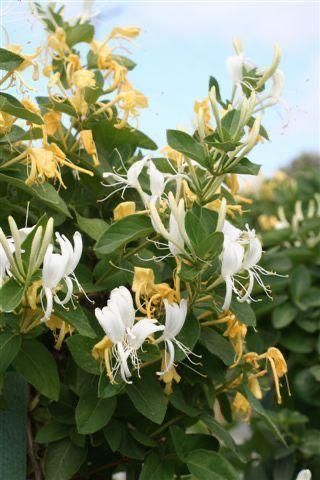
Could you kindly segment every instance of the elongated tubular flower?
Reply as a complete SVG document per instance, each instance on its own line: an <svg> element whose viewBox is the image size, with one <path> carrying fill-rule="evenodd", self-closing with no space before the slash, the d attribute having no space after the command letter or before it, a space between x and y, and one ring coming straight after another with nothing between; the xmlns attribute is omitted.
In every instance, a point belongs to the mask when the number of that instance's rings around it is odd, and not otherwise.
<svg viewBox="0 0 320 480"><path fill-rule="evenodd" d="M41 322L48 321L53 310L53 301L63 306L71 300L73 292L73 281L81 288L78 281L75 276L74 271L78 264L82 253L82 238L80 233L76 232L73 237L74 241L74 248L68 239L63 235L56 234L59 245L61 249L61 253L53 253L53 244L49 245L44 258L42 272L42 283L43 287L40 294L40 299L43 306L43 294L46 298L46 306ZM67 292L63 301L59 298L56 291L63 279L67 288Z"/></svg>
<svg viewBox="0 0 320 480"><path fill-rule="evenodd" d="M175 344L185 355L191 362L190 356L191 354L195 355L190 349L177 340L177 336L183 328L186 319L188 306L187 300L183 299L179 303L169 303L167 299L164 300L165 312L165 327L163 333L155 343L165 342L166 351L168 351L168 359L166 355L166 367L164 371L157 372L158 375L163 375L171 369L174 364L175 354Z"/></svg>
<svg viewBox="0 0 320 480"><path fill-rule="evenodd" d="M254 285L255 279L266 295L270 298L270 291L269 287L265 286L260 275L276 275L274 272L270 272L258 265L262 255L262 246L260 241L257 237L255 231L250 229L246 224L247 231L242 231L234 227L226 220L223 228L224 238L223 250L220 256L221 262L221 274L226 283L226 294L224 303L222 307L225 310L229 309L232 297L232 290L236 293L238 302L253 301L251 295ZM247 272L249 283L246 288L237 278L237 274L243 272ZM237 285L246 292L242 295L239 289Z"/></svg>
<svg viewBox="0 0 320 480"><path fill-rule="evenodd" d="M104 186L114 186L118 187L111 195L119 191L123 191L122 196L126 188L134 188L139 194L144 204L147 199L147 195L142 189L141 185L139 181L139 177L144 167L147 163L149 157L144 157L144 158L133 163L133 164L127 171L125 175L121 175L116 173L108 172L103 172L103 177L106 179L111 178L115 180L115 182Z"/></svg>
<svg viewBox="0 0 320 480"><path fill-rule="evenodd" d="M109 374L110 381L114 383L114 378L119 370L122 378L126 383L131 383L129 380L131 373L128 364L129 357L133 365L139 372L140 362L137 352L148 337L156 332L164 329L164 327L149 319L143 319L134 324L135 320L135 311L131 295L129 291L126 287L122 286L112 290L112 291L106 307L95 309L95 314L97 319L108 338L112 343L112 354L116 361Z"/></svg>
<svg viewBox="0 0 320 480"><path fill-rule="evenodd" d="M27 227L18 229L15 220L9 216L8 221L12 237L6 237L0 227L0 286L8 277L13 276L21 283L27 283L31 276L39 267L42 262L46 248L47 248L51 238L53 229L53 218L48 220L45 231L44 236L42 236L43 227L39 226L36 231L32 242L26 271L22 258L23 251L21 247L24 241L35 227Z"/></svg>
<svg viewBox="0 0 320 480"><path fill-rule="evenodd" d="M232 226L227 220L223 228L224 239L222 252L220 256L221 262L221 274L225 281L226 285L226 293L224 303L222 307L223 310L228 310L231 303L233 290L236 290L233 278L234 275L241 271L244 253L244 247L239 242L241 231Z"/></svg>
<svg viewBox="0 0 320 480"><path fill-rule="evenodd" d="M30 90L37 91L25 82L20 72L24 71L27 67L33 67L33 77L32 77L34 81L38 80L39 76L38 64L34 60L39 54L42 48L38 48L34 54L28 55L22 53L22 47L19 45L11 45L7 45L6 49L19 56L23 59L22 63L13 69L7 72L0 81L0 85L9 79L9 83L5 86L7 87L1 89L7 89L11 87L13 83L19 81L21 90L23 86Z"/></svg>

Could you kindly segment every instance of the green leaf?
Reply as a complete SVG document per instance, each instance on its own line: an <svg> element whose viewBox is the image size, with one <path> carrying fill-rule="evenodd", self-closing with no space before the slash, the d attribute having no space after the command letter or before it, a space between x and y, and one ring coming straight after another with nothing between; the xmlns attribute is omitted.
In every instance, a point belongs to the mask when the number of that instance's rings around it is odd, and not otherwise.
<svg viewBox="0 0 320 480"><path fill-rule="evenodd" d="M45 347L41 343L36 340L30 339L24 339L20 350L14 361L14 365L17 371L43 395L53 400L58 400L59 396L60 384L58 372L55 360Z"/></svg>
<svg viewBox="0 0 320 480"><path fill-rule="evenodd" d="M235 109L228 111L223 117L221 121L221 124L224 129L228 131L228 133L232 138L235 133L238 127L239 122L240 118L240 111Z"/></svg>
<svg viewBox="0 0 320 480"><path fill-rule="evenodd" d="M216 92L216 96L218 103L220 103L225 109L227 106L226 102L223 102L222 99L220 91L220 89L218 81L212 76L210 76L209 79L209 93L211 89L214 85Z"/></svg>
<svg viewBox="0 0 320 480"><path fill-rule="evenodd" d="M297 374L294 379L294 391L297 396L304 404L320 407L320 381L315 377L314 372L311 368L301 370Z"/></svg>
<svg viewBox="0 0 320 480"><path fill-rule="evenodd" d="M229 432L219 423L211 416L207 414L203 414L201 419L206 425L209 429L212 435L215 437L221 442L237 456L241 461L245 461L244 457L243 457Z"/></svg>
<svg viewBox="0 0 320 480"><path fill-rule="evenodd" d="M102 233L107 229L109 225L103 220L98 218L87 218L82 216L76 212L75 211L78 227L91 238L96 241L101 237Z"/></svg>
<svg viewBox="0 0 320 480"><path fill-rule="evenodd" d="M175 150L198 162L201 166L206 166L206 157L205 152L201 144L196 141L195 139L185 132L177 130L167 130L167 141L169 146Z"/></svg>
<svg viewBox="0 0 320 480"><path fill-rule="evenodd" d="M172 480L174 475L175 468L173 463L169 460L161 457L156 452L152 452L146 459L143 465L140 476L139 475L139 480Z"/></svg>
<svg viewBox="0 0 320 480"><path fill-rule="evenodd" d="M98 153L102 158L107 156L116 148L118 148L122 145L129 145L133 147L133 149L138 148L142 148L150 150L156 150L157 146L150 138L138 130L128 126L121 129L114 128L115 120L110 121L104 120L105 121L98 120L100 121L89 121L84 124L83 128L92 130L95 143L98 150Z"/></svg>
<svg viewBox="0 0 320 480"><path fill-rule="evenodd" d="M228 167L226 170L229 173L233 173L251 175L258 175L259 171L260 171L261 165L253 163L247 158L243 158L239 163L229 169Z"/></svg>
<svg viewBox="0 0 320 480"><path fill-rule="evenodd" d="M115 383L111 383L107 375L106 371L103 371L100 376L99 382L98 385L98 397L101 398L105 399L110 398L117 395L125 389L126 384L122 381L121 376L120 378L116 378L116 382Z"/></svg>
<svg viewBox="0 0 320 480"><path fill-rule="evenodd" d="M96 375L100 374L100 367L99 362L92 357L92 350L97 341L96 339L93 339L76 334L69 337L66 342L73 358L77 365L85 371L92 374Z"/></svg>
<svg viewBox="0 0 320 480"><path fill-rule="evenodd" d="M229 366L234 362L235 354L234 350L232 346L229 341L216 331L210 327L206 327L201 329L200 343L211 353L216 356L220 358L225 365Z"/></svg>
<svg viewBox="0 0 320 480"><path fill-rule="evenodd" d="M3 70L7 71L11 71L15 69L20 66L22 62L23 64L24 58L19 55L3 48L0 48L0 69Z"/></svg>
<svg viewBox="0 0 320 480"><path fill-rule="evenodd" d="M44 183L40 185L29 186L23 181L17 178L7 175L0 173L0 183L10 184L19 189L23 191L32 197L36 198L49 207L54 210L58 212L62 213L71 219L71 215L66 204L52 185L48 183Z"/></svg>
<svg viewBox="0 0 320 480"><path fill-rule="evenodd" d="M300 330L292 330L294 331L289 331L282 336L280 341L281 345L291 352L299 354L305 354L313 352L315 346L316 338L312 335L305 333Z"/></svg>
<svg viewBox="0 0 320 480"><path fill-rule="evenodd" d="M70 429L70 425L62 424L54 420L51 421L51 422L41 428L37 433L35 439L36 443L50 443L55 441L60 440L68 436Z"/></svg>
<svg viewBox="0 0 320 480"><path fill-rule="evenodd" d="M76 408L75 415L78 432L82 434L91 434L101 429L108 423L112 416L116 407L117 400L115 396L107 399L98 398L95 391L87 391L81 396Z"/></svg>
<svg viewBox="0 0 320 480"><path fill-rule="evenodd" d="M70 480L73 475L78 472L79 469L86 457L86 449L74 445L68 438L51 444L47 448L45 456L45 476L46 480Z"/></svg>
<svg viewBox="0 0 320 480"><path fill-rule="evenodd" d="M174 385L173 391L169 397L169 401L177 410L181 411L187 415L187 416L194 417L198 416L201 413L199 409L194 407L190 404L188 403L188 399L185 399L183 395L182 391L178 385Z"/></svg>
<svg viewBox="0 0 320 480"><path fill-rule="evenodd" d="M256 324L256 318L255 313L251 306L247 303L241 303L234 298L233 298L231 303L231 307L230 308L240 322L248 326L250 326L254 327Z"/></svg>
<svg viewBox="0 0 320 480"><path fill-rule="evenodd" d="M293 319L294 320L298 313L298 311L294 306L289 303L285 303L283 304L278 306L273 310L272 315L272 321L274 328L279 329L285 328L287 326L292 323Z"/></svg>
<svg viewBox="0 0 320 480"><path fill-rule="evenodd" d="M76 44L83 42L89 43L92 41L94 34L94 26L87 23L82 23L84 24L77 24L73 26L69 26L66 30L66 38L67 44L71 47L75 45Z"/></svg>
<svg viewBox="0 0 320 480"><path fill-rule="evenodd" d="M111 224L108 229L104 232L98 240L95 247L96 252L102 255L106 255L111 253L120 248L124 248L127 243L143 238L144 238L153 231L153 227L149 218L143 215L135 214L123 218Z"/></svg>
<svg viewBox="0 0 320 480"><path fill-rule="evenodd" d="M139 412L150 420L158 424L161 424L165 416L167 408L166 400L159 382L153 372L151 375L144 372L141 379L135 379L134 383L127 386L126 391L135 407Z"/></svg>
<svg viewBox="0 0 320 480"><path fill-rule="evenodd" d="M112 55L112 58L116 61L121 65L122 65L129 71L133 70L136 66L136 63L129 58L126 57L121 55Z"/></svg>
<svg viewBox="0 0 320 480"><path fill-rule="evenodd" d="M37 139L42 138L43 134L41 129L39 128L34 128L27 131L16 125L13 125L10 131L1 135L0 136L0 144L13 143L20 141L22 141L32 139L36 140Z"/></svg>
<svg viewBox="0 0 320 480"><path fill-rule="evenodd" d="M180 333L178 334L177 339L180 342L185 346L192 351L193 348L196 344L200 336L200 327L199 322L195 316L190 312L187 317L183 327ZM182 350L177 347L175 349L175 360L180 361L184 359L186 355L184 354ZM193 359L196 363L197 361L201 362L201 359L197 359L197 357L193 356Z"/></svg>
<svg viewBox="0 0 320 480"><path fill-rule="evenodd" d="M5 283L0 288L0 311L5 312L11 312L17 308L22 300L24 295L25 289L24 285L20 285L12 278Z"/></svg>
<svg viewBox="0 0 320 480"><path fill-rule="evenodd" d="M60 318L65 321L77 330L81 335L86 337L95 338L96 334L91 326L86 314L79 304L76 309L71 307L68 309L62 307L56 304L54 308L55 315L56 315Z"/></svg>
<svg viewBox="0 0 320 480"><path fill-rule="evenodd" d="M16 98L11 95L6 93L0 92L0 111L8 113L14 116L28 121L40 125L44 124L42 118L38 115L25 108L22 103L19 102Z"/></svg>
<svg viewBox="0 0 320 480"><path fill-rule="evenodd" d="M186 458L186 462L190 472L199 480L239 480L239 477L236 471L233 467L223 456L218 453L203 449L199 449L192 452L190 452Z"/></svg>
<svg viewBox="0 0 320 480"><path fill-rule="evenodd" d="M21 335L16 335L12 333L1 333L0 336L0 374L5 372L8 367L12 362L15 358L19 351L21 346ZM1 295L1 290L0 293Z"/></svg>
<svg viewBox="0 0 320 480"><path fill-rule="evenodd" d="M188 434L179 427L177 426L171 426L170 429L170 434L177 454L179 458L182 462L185 462L185 459L189 453L195 450L200 449L204 449L212 451L215 451L219 445L217 441L212 436L205 434Z"/></svg>
<svg viewBox="0 0 320 480"><path fill-rule="evenodd" d="M261 417L274 433L282 443L286 446L287 446L286 442L283 436L278 428L267 413L262 405L251 392L249 388L246 385L244 388L244 393L254 411Z"/></svg>
<svg viewBox="0 0 320 480"><path fill-rule="evenodd" d="M290 276L290 289L293 299L297 306L303 310L306 310L306 308L303 304L303 298L308 292L311 286L311 276L309 271L304 265L299 265L293 270Z"/></svg>

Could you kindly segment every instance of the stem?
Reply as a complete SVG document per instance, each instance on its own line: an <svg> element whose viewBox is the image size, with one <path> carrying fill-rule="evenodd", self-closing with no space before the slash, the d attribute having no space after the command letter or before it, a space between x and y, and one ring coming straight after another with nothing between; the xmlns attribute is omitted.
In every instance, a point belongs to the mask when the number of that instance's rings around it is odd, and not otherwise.
<svg viewBox="0 0 320 480"><path fill-rule="evenodd" d="M42 474L41 469L38 463L36 458L33 440L33 435L31 421L32 420L28 420L27 431L27 440L28 454L33 470L34 476L34 480L42 480Z"/></svg>
<svg viewBox="0 0 320 480"><path fill-rule="evenodd" d="M151 433L150 437L154 437L158 435L160 433L165 430L170 426L183 418L183 415L179 415L177 416L163 424L163 425L152 433Z"/></svg>

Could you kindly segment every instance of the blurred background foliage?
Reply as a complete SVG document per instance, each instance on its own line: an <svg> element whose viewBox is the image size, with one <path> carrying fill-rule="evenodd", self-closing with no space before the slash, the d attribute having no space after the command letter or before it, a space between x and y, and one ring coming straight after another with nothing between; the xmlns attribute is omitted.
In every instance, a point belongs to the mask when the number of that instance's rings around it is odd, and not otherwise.
<svg viewBox="0 0 320 480"><path fill-rule="evenodd" d="M244 467L244 480L293 480L295 471L308 467L312 472L314 480L319 478L320 465L320 273L320 158L317 154L304 153L300 155L285 168L269 179L264 180L256 192L251 192L253 206L243 220L256 228L261 235L266 253L264 257L264 267L268 270L273 270L283 276L275 276L270 278L274 301L263 300L253 304L257 319L258 335L248 333L247 346L249 350L261 352L269 345L273 344L281 349L288 363L288 388L283 388L283 403L279 408L273 401L271 391L265 395L263 403L286 440L288 447L284 447L260 419L251 418L249 439L243 441L241 448L244 454L251 456L251 462ZM238 468L243 469L243 465L239 463Z"/></svg>

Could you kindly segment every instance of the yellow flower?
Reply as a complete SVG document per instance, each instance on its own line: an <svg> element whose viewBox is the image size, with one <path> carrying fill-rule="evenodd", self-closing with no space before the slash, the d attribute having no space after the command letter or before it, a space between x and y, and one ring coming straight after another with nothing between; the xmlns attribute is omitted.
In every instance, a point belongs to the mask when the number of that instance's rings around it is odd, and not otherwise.
<svg viewBox="0 0 320 480"><path fill-rule="evenodd" d="M61 124L61 114L60 112L52 111L48 111L43 117L48 135L53 136L56 132L58 128Z"/></svg>
<svg viewBox="0 0 320 480"><path fill-rule="evenodd" d="M115 125L115 127L120 129L124 127L129 119L130 115L135 119L136 123L139 113L138 109L148 107L148 100L146 96L139 91L133 88L129 82L127 83L121 90L117 97L116 101L119 108L124 111L124 116L119 124Z"/></svg>
<svg viewBox="0 0 320 480"><path fill-rule="evenodd" d="M154 312L161 302L165 298L171 303L177 300L177 292L168 285L167 283L155 284L155 279L153 270L149 268L135 267L134 270L134 276L132 286L132 290L135 294L135 298L136 304L139 310L150 318L153 316ZM145 304L145 308L142 304L141 300Z"/></svg>
<svg viewBox="0 0 320 480"><path fill-rule="evenodd" d="M86 101L85 102L84 93L80 90L78 90L74 95L68 98L68 99L70 103L78 114L85 116L87 113L88 109L88 105Z"/></svg>
<svg viewBox="0 0 320 480"><path fill-rule="evenodd" d="M20 86L24 86L31 90L36 90L27 84L23 78L20 73L29 67L33 67L33 74L32 78L35 82L39 77L39 73L38 64L34 60L39 54L42 48L38 48L34 54L27 55L22 53L22 47L16 44L6 45L6 49L18 55L23 58L23 60L20 65L19 65L5 75L3 77L0 83L1 84L9 78L9 83L6 88L10 87L14 81L18 79L20 82Z"/></svg>
<svg viewBox="0 0 320 480"><path fill-rule="evenodd" d="M112 31L108 38L108 39L117 38L123 38L128 39L135 38L140 35L141 30L140 28L130 26L132 27L114 27Z"/></svg>
<svg viewBox="0 0 320 480"><path fill-rule="evenodd" d="M247 326L236 319L235 315L230 312L226 320L227 324L227 328L223 335L228 337L231 342L236 354L235 362L233 366L236 366L240 361L242 357L244 349L244 340L246 336L247 332Z"/></svg>
<svg viewBox="0 0 320 480"><path fill-rule="evenodd" d="M255 370L259 371L260 366L258 361L265 360L270 363L269 364L271 368L275 386L277 398L277 402L280 404L282 403L282 399L280 391L280 384L279 379L286 375L288 371L287 365L285 360L280 350L274 347L270 347L265 353L259 355L255 352L250 352L244 355L244 360L247 362L252 364ZM255 375L262 376L267 373L267 369L264 369Z"/></svg>
<svg viewBox="0 0 320 480"><path fill-rule="evenodd" d="M46 325L53 333L55 339L55 343L54 347L56 350L60 350L65 337L72 334L74 330L74 328L63 320L56 316L53 313L48 321L46 321Z"/></svg>
<svg viewBox="0 0 320 480"><path fill-rule="evenodd" d="M250 404L244 395L243 395L239 392L237 392L234 399L232 403L232 409L235 413L239 414L244 421L248 421L251 415L252 411Z"/></svg>
<svg viewBox="0 0 320 480"><path fill-rule="evenodd" d="M102 340L95 344L92 350L92 356L97 360L103 360L105 365L106 371L111 383L114 383L114 378L112 372L111 362L112 356L112 350L113 344L110 339L106 336L105 335L103 339Z"/></svg>
<svg viewBox="0 0 320 480"><path fill-rule="evenodd" d="M128 202L123 202L121 203L113 210L114 220L119 220L127 216L134 214L136 211L136 206L135 202L131 201L126 201Z"/></svg>
<svg viewBox="0 0 320 480"><path fill-rule="evenodd" d="M80 70L75 71L72 77L72 82L75 87L79 89L83 89L88 87L92 88L96 87L96 82L94 74L92 71L84 69L80 69Z"/></svg>
<svg viewBox="0 0 320 480"><path fill-rule="evenodd" d="M26 150L25 155L27 164L30 168L28 172L28 177L26 181L27 184L31 185L35 183L42 183L47 180L53 179L54 181L58 180L61 186L65 187L61 175L61 167L66 166L76 171L88 174L92 176L93 172L84 169L75 165L67 159L64 153L54 142L41 147L30 147Z"/></svg>
<svg viewBox="0 0 320 480"><path fill-rule="evenodd" d="M276 216L272 215L261 214L258 218L258 221L261 228L266 231L272 230L276 227L279 222L278 218Z"/></svg>
<svg viewBox="0 0 320 480"><path fill-rule="evenodd" d="M100 42L95 40L91 42L91 47L92 51L97 57L97 65L100 70L107 70L107 71L104 77L105 79L111 75L113 79L107 91L108 92L112 92L122 84L125 82L127 72L126 68L113 58L112 51L106 42Z"/></svg>
<svg viewBox="0 0 320 480"><path fill-rule="evenodd" d="M177 167L180 167L182 164L183 158L183 154L175 150L169 146L167 146L161 149L162 154L163 153L171 160L175 162L177 165Z"/></svg>
<svg viewBox="0 0 320 480"><path fill-rule="evenodd" d="M248 385L250 390L257 399L262 399L262 393L259 381L257 377L258 376L252 375L248 377Z"/></svg>
<svg viewBox="0 0 320 480"><path fill-rule="evenodd" d="M70 47L67 45L66 38L66 34L64 30L60 27L57 27L55 33L49 35L48 38L47 43L48 47L58 53L55 56L56 59L60 59L62 58L71 51Z"/></svg>
<svg viewBox="0 0 320 480"><path fill-rule="evenodd" d="M79 56L75 54L69 54L65 61L66 63L67 76L68 82L71 83L71 80L75 72L81 69L81 61Z"/></svg>
<svg viewBox="0 0 320 480"><path fill-rule="evenodd" d="M80 131L80 138L83 146L85 150L88 154L92 156L94 165L98 166L100 163L98 159L96 147L95 143L93 139L92 132L91 130L84 130Z"/></svg>
<svg viewBox="0 0 320 480"><path fill-rule="evenodd" d="M226 212L228 216L229 214L232 218L236 215L234 214L237 213L242 214L242 207L241 205L237 205L227 204L226 208ZM219 213L221 206L221 201L220 199L216 199L206 204L206 208L215 211Z"/></svg>
<svg viewBox="0 0 320 480"><path fill-rule="evenodd" d="M22 99L21 102L25 108L34 113L40 115L40 110L38 106L39 105L37 105L29 100L30 99L24 98L26 99Z"/></svg>
<svg viewBox="0 0 320 480"><path fill-rule="evenodd" d="M0 134L2 135L6 133L10 132L11 129L14 122L15 122L16 118L9 114L5 112L0 112Z"/></svg>
<svg viewBox="0 0 320 480"><path fill-rule="evenodd" d="M165 373L159 376L159 380L164 382L165 384L164 392L166 396L167 396L171 395L173 390L172 388L173 382L178 383L180 382L181 378L182 377L178 374L174 365L171 366L168 371L166 371L169 360L168 357L168 352L164 351L162 351L161 371L165 371Z"/></svg>
<svg viewBox="0 0 320 480"><path fill-rule="evenodd" d="M196 115L197 119L197 126L200 137L202 139L208 135L213 130L210 124L211 117L209 99L207 98L201 101L195 101L194 106L194 111Z"/></svg>

